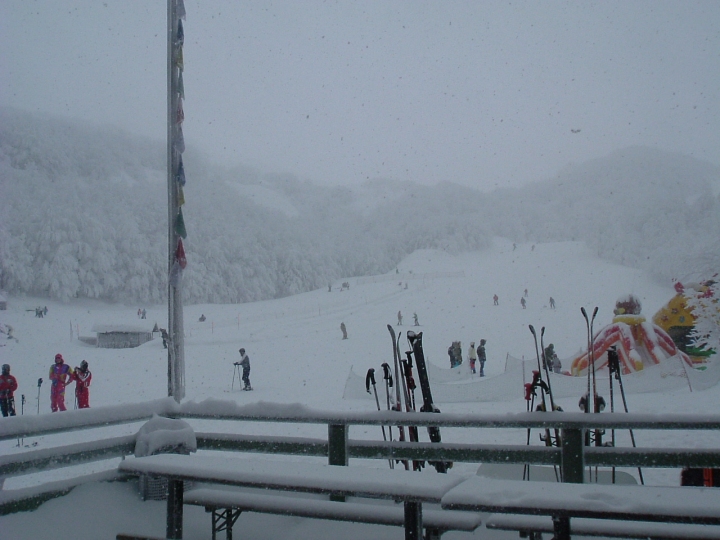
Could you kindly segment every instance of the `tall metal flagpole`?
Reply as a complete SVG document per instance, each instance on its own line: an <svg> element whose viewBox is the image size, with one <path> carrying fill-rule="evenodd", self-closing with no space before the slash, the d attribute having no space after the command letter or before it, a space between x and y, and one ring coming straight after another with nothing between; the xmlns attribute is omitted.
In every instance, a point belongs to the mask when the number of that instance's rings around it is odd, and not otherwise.
<svg viewBox="0 0 720 540"><path fill-rule="evenodd" d="M173 272L180 272L175 266L177 262L178 234L175 229L175 222L179 211L177 182L176 178L180 160L180 155L176 144L179 132L177 117L179 88L178 86L179 70L177 59L179 52L178 35L178 25L177 0L167 0L167 92L167 164L168 206L168 376L168 395L174 397L178 403L184 396L184 347L183 308L179 279L172 280Z"/></svg>

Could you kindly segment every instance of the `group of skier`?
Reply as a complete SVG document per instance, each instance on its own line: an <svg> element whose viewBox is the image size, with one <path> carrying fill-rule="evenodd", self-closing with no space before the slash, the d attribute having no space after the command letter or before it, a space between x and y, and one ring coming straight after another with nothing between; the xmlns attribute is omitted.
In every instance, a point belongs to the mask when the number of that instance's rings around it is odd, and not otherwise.
<svg viewBox="0 0 720 540"><path fill-rule="evenodd" d="M486 360L486 353L485 348L486 340L481 338L479 345L476 348L474 340L470 345L467 356L470 369L473 374L477 373L476 364L478 361L480 365L479 374L482 378L485 376L484 371L484 367ZM448 349L448 354L450 361L450 367L453 368L460 366L462 363L462 349L460 341L453 341L451 345Z"/></svg>
<svg viewBox="0 0 720 540"><path fill-rule="evenodd" d="M526 309L527 305L528 289L524 289L523 297L522 295L520 302L522 309ZM556 306L554 298L551 296L549 299L549 307L554 310ZM493 305L498 307L499 303L499 298L497 294L493 294Z"/></svg>
<svg viewBox="0 0 720 540"><path fill-rule="evenodd" d="M65 364L63 356L59 353L55 355L54 364L50 367L49 374L49 378L51 382L51 412L66 411L65 400L65 389L68 384L75 382L75 394L78 409L89 408L89 387L92 379L92 375L88 368L88 362L83 360L79 367L73 368Z"/></svg>
<svg viewBox="0 0 720 540"><path fill-rule="evenodd" d="M485 346L486 340L481 338L479 345L475 348L475 342L471 342L468 352L468 357L471 373L476 374L476 360L480 365L479 376L484 378L484 367L486 360L486 355Z"/></svg>
<svg viewBox="0 0 720 540"><path fill-rule="evenodd" d="M92 378L92 374L88 368L88 362L83 360L78 367L73 368L66 364L62 355L59 353L55 355L54 362L49 371L49 378L51 382L51 412L66 411L65 400L65 391L68 384L75 382L75 393L77 408L89 408L89 388ZM14 393L18 388L18 381L10 372L12 367L8 364L3 364L0 379L0 409L4 417L16 416ZM38 391L42 383L42 379L38 380Z"/></svg>
<svg viewBox="0 0 720 540"><path fill-rule="evenodd" d="M397 314L397 325L402 327L403 323L403 316L401 310L399 310ZM414 326L419 326L419 321L417 313L413 313L413 320Z"/></svg>

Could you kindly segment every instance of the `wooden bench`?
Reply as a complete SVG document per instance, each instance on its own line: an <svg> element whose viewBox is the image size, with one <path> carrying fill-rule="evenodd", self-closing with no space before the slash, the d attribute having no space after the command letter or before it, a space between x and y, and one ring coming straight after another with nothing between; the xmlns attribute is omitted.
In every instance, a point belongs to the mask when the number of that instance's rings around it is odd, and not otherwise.
<svg viewBox="0 0 720 540"><path fill-rule="evenodd" d="M182 538L183 481L189 481L282 491L312 493L346 497L360 497L392 500L403 503L403 522L406 540L421 540L423 528L422 503L439 503L446 493L467 479L463 476L426 472L421 474L400 470L374 469L290 462L237 459L194 454L190 455L158 455L124 460L117 466L120 472L136 475L144 474L168 478L169 489L168 506L168 538ZM339 516L331 502L313 509L313 502L306 500L303 509L311 513ZM457 514L448 514L446 525L460 529L471 526L474 522L467 522ZM346 509L370 520L370 514L363 516L358 504L352 503ZM292 505L293 497L284 497L283 504ZM434 514L430 513L429 523L434 523ZM377 520L386 519L379 512ZM477 516L475 528L481 524Z"/></svg>
<svg viewBox="0 0 720 540"><path fill-rule="evenodd" d="M691 525L667 523L633 522L628 521L620 522L608 520L577 518L573 518L570 524L570 534L582 536L597 536L619 538L631 538L661 540L720 540L720 527L712 525ZM518 531L523 536L531 539L539 537L541 533L554 533L554 526L552 518L545 516L502 514L492 514L486 518L485 525L487 529Z"/></svg>
<svg viewBox="0 0 720 540"><path fill-rule="evenodd" d="M451 489L442 497L441 506L445 509L552 517L554 536L559 540L569 539L571 533L570 518L588 518L602 520L657 522L708 525L720 525L720 490L713 488L679 487L657 487L621 485L558 483L492 479L476 476Z"/></svg>
<svg viewBox="0 0 720 540"><path fill-rule="evenodd" d="M184 504L204 506L207 512L212 513L212 539L216 540L218 533L224 530L228 539L232 539L232 527L242 512L254 512L310 518L398 526L405 526L405 512L402 506L362 502L340 502L302 497L291 497L278 494L274 495L261 494L256 491L250 492L231 491L219 489L199 488L184 492ZM422 520L426 533L423 537L428 540L439 538L445 531L456 530L471 532L481 525L481 514L468 512L423 509Z"/></svg>

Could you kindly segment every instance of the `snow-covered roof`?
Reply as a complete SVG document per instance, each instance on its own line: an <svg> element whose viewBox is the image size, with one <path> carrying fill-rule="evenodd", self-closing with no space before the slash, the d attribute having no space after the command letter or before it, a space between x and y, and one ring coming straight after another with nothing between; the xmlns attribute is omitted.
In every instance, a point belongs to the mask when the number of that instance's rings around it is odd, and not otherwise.
<svg viewBox="0 0 720 540"><path fill-rule="evenodd" d="M119 332L124 333L152 333L153 325L127 324L93 324L91 331L99 333Z"/></svg>

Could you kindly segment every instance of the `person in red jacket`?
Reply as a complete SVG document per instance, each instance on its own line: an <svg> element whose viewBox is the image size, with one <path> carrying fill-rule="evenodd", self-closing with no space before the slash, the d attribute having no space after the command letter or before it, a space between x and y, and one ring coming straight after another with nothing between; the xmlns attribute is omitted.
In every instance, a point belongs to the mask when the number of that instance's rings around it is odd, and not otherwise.
<svg viewBox="0 0 720 540"><path fill-rule="evenodd" d="M16 415L14 399L14 392L18 387L16 378L10 374L10 365L6 364L2 364L2 373L0 376L0 407L3 417L14 416Z"/></svg>
<svg viewBox="0 0 720 540"><path fill-rule="evenodd" d="M80 363L80 367L76 367L72 375L72 380L74 380L76 384L75 389L75 393L78 409L89 408L89 387L92 379L92 375L88 368L88 363L84 360Z"/></svg>
<svg viewBox="0 0 720 540"><path fill-rule="evenodd" d="M72 378L73 372L72 368L65 364L62 355L59 353L55 355L55 362L49 371L49 376L51 383L51 408L52 412L62 411L66 411L65 402L65 388Z"/></svg>

